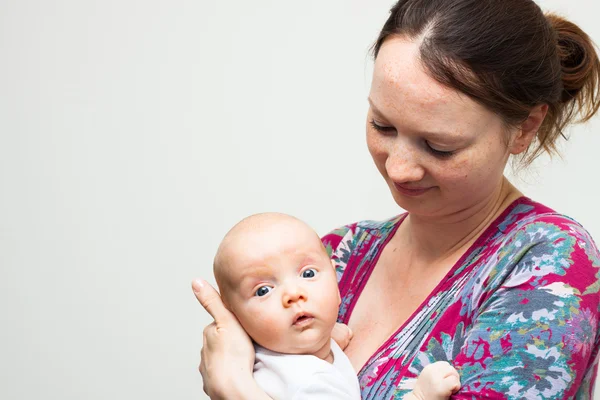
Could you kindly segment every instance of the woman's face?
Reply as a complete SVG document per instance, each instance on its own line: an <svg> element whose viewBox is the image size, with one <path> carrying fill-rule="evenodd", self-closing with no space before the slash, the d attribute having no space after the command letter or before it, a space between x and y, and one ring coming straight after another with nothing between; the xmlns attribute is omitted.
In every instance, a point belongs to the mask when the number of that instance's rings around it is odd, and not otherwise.
<svg viewBox="0 0 600 400"><path fill-rule="evenodd" d="M367 141L368 147L378 169L388 184L395 200L399 206L415 215L438 218L460 214L472 207L493 201L499 195L504 169L510 153L508 143L510 136L500 118L468 97L437 82L426 73L419 60L419 43L399 37L390 37L383 43L375 63L373 79L369 99L370 106L367 121Z"/></svg>

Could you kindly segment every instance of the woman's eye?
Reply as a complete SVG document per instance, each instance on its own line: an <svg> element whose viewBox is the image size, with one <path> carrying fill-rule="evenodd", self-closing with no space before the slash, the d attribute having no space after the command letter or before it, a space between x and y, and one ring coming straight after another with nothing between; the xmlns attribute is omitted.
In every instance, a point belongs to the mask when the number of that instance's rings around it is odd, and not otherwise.
<svg viewBox="0 0 600 400"><path fill-rule="evenodd" d="M303 270L302 277L305 278L311 278L315 277L317 272L314 268L311 268L304 271Z"/></svg>
<svg viewBox="0 0 600 400"><path fill-rule="evenodd" d="M441 158L448 158L455 154L455 152L453 151L446 151L438 150L431 146L430 142L426 142L427 149L434 155Z"/></svg>
<svg viewBox="0 0 600 400"><path fill-rule="evenodd" d="M393 127L385 126L377 124L374 120L370 120L370 125L371 125L373 129L377 130L378 132L385 133L391 133L395 132L395 128Z"/></svg>
<svg viewBox="0 0 600 400"><path fill-rule="evenodd" d="M261 297L264 296L270 292L272 288L268 286L263 286L259 288L258 288L256 292L255 291L255 296Z"/></svg>

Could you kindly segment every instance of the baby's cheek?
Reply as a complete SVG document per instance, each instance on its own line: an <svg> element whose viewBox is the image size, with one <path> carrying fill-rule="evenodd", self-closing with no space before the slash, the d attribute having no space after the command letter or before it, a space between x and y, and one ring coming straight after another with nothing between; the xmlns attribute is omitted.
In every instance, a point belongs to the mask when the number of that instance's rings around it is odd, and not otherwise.
<svg viewBox="0 0 600 400"><path fill-rule="evenodd" d="M336 283L335 287L331 286L325 288L321 291L321 295L319 308L323 314L322 317L329 319L333 325L337 319L339 308L340 301L339 292Z"/></svg>
<svg viewBox="0 0 600 400"><path fill-rule="evenodd" d="M263 331L269 331L276 330L277 328L277 319L275 315L268 313L269 314L264 314L260 315L257 319L257 324L259 329Z"/></svg>
<svg viewBox="0 0 600 400"><path fill-rule="evenodd" d="M289 330L285 329L281 320L277 320L273 318L262 319L254 335L251 335L255 341L264 347L276 352L288 352L289 350L286 345L289 334Z"/></svg>
<svg viewBox="0 0 600 400"><path fill-rule="evenodd" d="M281 316L269 309L265 307L266 308L247 310L249 311L246 315L245 320L247 321L245 325L248 325L247 331L253 336L258 336L264 338L272 338L280 335L283 330L282 325Z"/></svg>

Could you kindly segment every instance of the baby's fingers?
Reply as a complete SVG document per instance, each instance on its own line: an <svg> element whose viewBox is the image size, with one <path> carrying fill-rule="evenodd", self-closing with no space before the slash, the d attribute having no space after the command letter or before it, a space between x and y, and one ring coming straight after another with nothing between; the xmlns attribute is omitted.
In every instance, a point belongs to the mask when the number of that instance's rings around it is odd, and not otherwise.
<svg viewBox="0 0 600 400"><path fill-rule="evenodd" d="M332 338L338 345L343 351L348 345L353 336L351 329L347 325L340 323L336 323L333 329L331 334Z"/></svg>
<svg viewBox="0 0 600 400"><path fill-rule="evenodd" d="M459 390L461 385L458 373L454 370L455 373L449 375L444 378L443 377L442 383L443 387L450 393L455 393Z"/></svg>

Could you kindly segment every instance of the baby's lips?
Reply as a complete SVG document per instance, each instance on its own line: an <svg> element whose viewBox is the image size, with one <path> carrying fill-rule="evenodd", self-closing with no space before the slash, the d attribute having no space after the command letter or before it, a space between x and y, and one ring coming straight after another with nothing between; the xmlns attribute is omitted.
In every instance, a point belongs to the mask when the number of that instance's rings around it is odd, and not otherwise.
<svg viewBox="0 0 600 400"><path fill-rule="evenodd" d="M314 317L311 313L303 311L302 312L298 312L295 316L294 315L293 324L299 323L298 322L308 318L314 318Z"/></svg>

